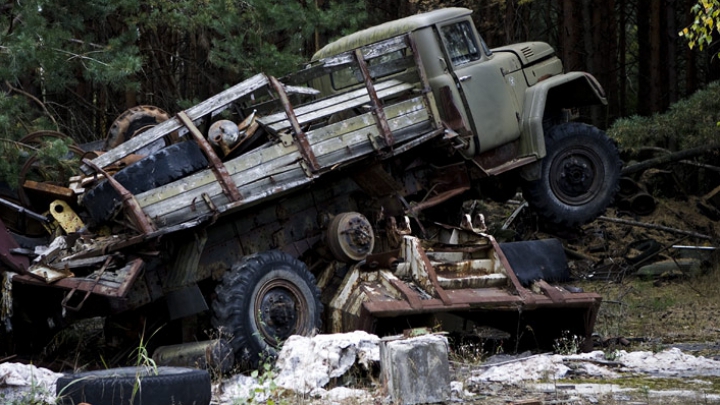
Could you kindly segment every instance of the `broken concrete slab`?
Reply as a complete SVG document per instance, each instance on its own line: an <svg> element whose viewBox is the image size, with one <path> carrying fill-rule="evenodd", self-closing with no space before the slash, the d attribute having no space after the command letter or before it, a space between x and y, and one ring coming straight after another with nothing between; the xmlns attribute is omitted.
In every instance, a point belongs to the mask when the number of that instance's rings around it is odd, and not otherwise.
<svg viewBox="0 0 720 405"><path fill-rule="evenodd" d="M382 378L384 386L395 403L403 405L444 402L450 399L450 381L447 338L441 335L425 335L417 337L405 339L392 338L383 340L380 345L380 359Z"/></svg>
<svg viewBox="0 0 720 405"><path fill-rule="evenodd" d="M0 398L9 403L40 403L55 403L55 385L57 380L62 374L54 372L48 369L20 363L11 363L8 362L0 364Z"/></svg>
<svg viewBox="0 0 720 405"><path fill-rule="evenodd" d="M275 365L278 371L276 382L277 386L301 393L306 394L316 389L325 387L332 379L341 377L356 364L367 370L372 370L373 366L380 361L379 347L380 339L376 336L363 331L356 331L352 333L324 335L317 335L313 337L291 336L284 344Z"/></svg>

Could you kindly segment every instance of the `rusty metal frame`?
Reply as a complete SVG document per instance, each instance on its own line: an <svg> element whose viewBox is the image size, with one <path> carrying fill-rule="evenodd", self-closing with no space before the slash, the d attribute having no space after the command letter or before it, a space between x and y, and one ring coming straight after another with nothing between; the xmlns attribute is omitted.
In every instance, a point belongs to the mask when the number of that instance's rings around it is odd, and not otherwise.
<svg viewBox="0 0 720 405"><path fill-rule="evenodd" d="M103 175L104 175L110 185L117 191L121 198L122 204L128 211L128 214L137 227L138 226L143 234L147 234L156 230L147 217L132 193L130 192L111 176L101 168L88 159L83 159L83 163Z"/></svg>
<svg viewBox="0 0 720 405"><path fill-rule="evenodd" d="M104 274L112 260L112 256L108 256L105 260L95 279L92 284L92 287L89 288L80 302L75 307L68 305L69 301L73 296L77 290L77 288L73 288L66 294L61 303L61 306L66 309L77 312L80 311L87 299L95 288L99 282L103 274Z"/></svg>
<svg viewBox="0 0 720 405"><path fill-rule="evenodd" d="M441 287L438 281L436 272L423 248L420 245L417 251L420 255L429 279L434 288L436 293L443 303L445 305L452 305L453 303L451 299L448 295L446 291Z"/></svg>
<svg viewBox="0 0 720 405"><path fill-rule="evenodd" d="M211 168L215 176L223 191L232 202L241 201L243 198L239 192L235 183L224 165L205 138L185 112L181 111L176 115L182 124L187 128L210 162Z"/></svg>
<svg viewBox="0 0 720 405"><path fill-rule="evenodd" d="M299 122L282 83L281 83L274 77L270 75L269 79L272 86L279 97L288 119L293 129L300 152L312 171L316 171L320 168L319 164L305 133L300 126Z"/></svg>
<svg viewBox="0 0 720 405"><path fill-rule="evenodd" d="M82 278L71 277L59 280L49 285L43 281L28 275L16 275L13 280L21 283L45 287L49 286L72 290L86 291L98 295L116 298L123 298L132 286L144 267L144 261L138 258L128 262L129 269L125 278L118 288L114 288L100 285L99 281Z"/></svg>
<svg viewBox="0 0 720 405"><path fill-rule="evenodd" d="M380 132L383 136L388 147L392 147L394 143L394 138L390 128L381 102L374 87L372 79L368 67L361 49L356 49L354 55L361 72L366 87L373 106L373 113L377 125Z"/></svg>

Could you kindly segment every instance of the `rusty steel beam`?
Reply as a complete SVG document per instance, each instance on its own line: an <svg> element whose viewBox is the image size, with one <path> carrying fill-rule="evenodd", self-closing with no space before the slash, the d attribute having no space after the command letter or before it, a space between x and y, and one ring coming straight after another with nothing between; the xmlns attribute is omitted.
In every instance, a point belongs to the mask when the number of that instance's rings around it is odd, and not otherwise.
<svg viewBox="0 0 720 405"><path fill-rule="evenodd" d="M420 255L428 275L428 277L436 292L439 298L440 298L444 305L452 305L453 302L444 289L439 284L436 272L423 248L420 248L417 250Z"/></svg>
<svg viewBox="0 0 720 405"><path fill-rule="evenodd" d="M532 297L532 293L523 287L516 275L505 255L502 251L498 243L492 236L487 234L483 234L490 242L504 267L506 268L508 277L511 281L515 289L518 293L522 299L526 300L529 302L533 302L536 300Z"/></svg>
<svg viewBox="0 0 720 405"><path fill-rule="evenodd" d="M40 222L46 223L50 222L49 221L48 217L34 212L22 206L16 204L10 201L0 198L0 204L9 208L18 213L26 216Z"/></svg>
<svg viewBox="0 0 720 405"><path fill-rule="evenodd" d="M269 79L272 86L278 95L282 105L294 131L300 152L312 171L319 170L320 166L303 130L301 128L299 122L285 90L282 84L274 77L270 75Z"/></svg>
<svg viewBox="0 0 720 405"><path fill-rule="evenodd" d="M381 102L375 90L371 76L368 67L361 49L356 49L354 55L362 74L367 91L373 105L373 113L377 125L380 132L383 136L388 147L392 147L394 143L394 138L390 128Z"/></svg>
<svg viewBox="0 0 720 405"><path fill-rule="evenodd" d="M419 213L421 211L425 209L433 207L446 201L454 197L462 194L471 188L469 187L461 187L443 192L422 202L412 206L411 210L413 214Z"/></svg>
<svg viewBox="0 0 720 405"><path fill-rule="evenodd" d="M211 168L223 191L232 202L239 201L243 199L239 192L235 183L224 165L205 138L185 112L181 111L176 115L182 124L187 128L210 162Z"/></svg>

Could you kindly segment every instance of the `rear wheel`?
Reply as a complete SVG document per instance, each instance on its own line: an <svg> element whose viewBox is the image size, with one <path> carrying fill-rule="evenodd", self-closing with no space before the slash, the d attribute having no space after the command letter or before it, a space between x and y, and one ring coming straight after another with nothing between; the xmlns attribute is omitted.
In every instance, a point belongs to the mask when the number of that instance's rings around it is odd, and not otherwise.
<svg viewBox="0 0 720 405"><path fill-rule="evenodd" d="M603 213L618 191L621 165L618 151L613 141L602 131L592 126L580 123L565 123L549 129L546 138L547 155L542 162L541 179L527 182L523 186L523 195L538 214L547 221L568 226L577 226L593 220Z"/></svg>
<svg viewBox="0 0 720 405"><path fill-rule="evenodd" d="M285 253L277 251L267 251L245 257L224 276L222 282L216 289L217 298L212 304L214 315L212 323L230 343L239 362L253 367L257 365L261 355L274 356L280 348L283 342L292 335L310 335L320 330L322 307L319 290L315 284L314 277L305 264Z"/></svg>

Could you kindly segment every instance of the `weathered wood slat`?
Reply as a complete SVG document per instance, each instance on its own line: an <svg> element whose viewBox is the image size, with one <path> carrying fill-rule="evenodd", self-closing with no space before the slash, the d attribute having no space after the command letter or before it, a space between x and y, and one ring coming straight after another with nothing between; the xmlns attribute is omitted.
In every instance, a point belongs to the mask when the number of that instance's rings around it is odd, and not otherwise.
<svg viewBox="0 0 720 405"><path fill-rule="evenodd" d="M378 139L382 139L379 130L376 126L369 126L361 130L346 134L341 137L333 138L315 147L319 155L319 161L321 166L325 167L336 164L341 164L356 157L368 154L373 151L372 145L368 140L368 136L372 136ZM387 121L392 131L400 130L415 124L429 120L429 113L425 110L419 110ZM344 159L340 156L329 156L339 150L352 150L345 153L348 158ZM322 149L322 155L319 154Z"/></svg>
<svg viewBox="0 0 720 405"><path fill-rule="evenodd" d="M281 82L295 84L307 83L314 79L356 65L350 54L344 62L330 65L325 64L313 66L287 76L281 79ZM400 58L391 60L391 61L373 65L369 67L372 78L382 77L390 73L415 66L414 56L410 55Z"/></svg>
<svg viewBox="0 0 720 405"><path fill-rule="evenodd" d="M354 117L307 132L308 140L315 146L322 141L375 124L372 114L370 112ZM386 111L388 118L392 118L425 108L423 102L422 97L416 97L386 107Z"/></svg>
<svg viewBox="0 0 720 405"><path fill-rule="evenodd" d="M369 97L365 88L361 88L348 93L345 93L298 107L294 109L296 115L301 124L351 108L365 104L369 102ZM410 84L401 82L397 80L388 80L376 84L376 91L384 97L388 97L408 90L414 87ZM290 126L284 111L259 118L259 122L276 130L287 128Z"/></svg>
<svg viewBox="0 0 720 405"><path fill-rule="evenodd" d="M272 179L267 177L253 183L241 186L239 190L249 196L244 201L230 204L226 197L221 194L215 196L212 200L224 214L226 214L252 206L257 203L261 202L269 196L279 195L278 185L282 183L284 190L290 190L308 183L315 179L312 177L307 177L299 165L289 168L280 173L275 173ZM156 219L159 226L168 226L184 222L193 217L210 211L206 205L196 207L196 211L191 211L189 207L185 206L174 206L174 210L166 213L160 218Z"/></svg>
<svg viewBox="0 0 720 405"><path fill-rule="evenodd" d="M205 170L201 172L195 173L179 180L137 195L136 198L141 207L146 207L156 202L170 198L182 193L188 192L211 183L215 181L214 176L211 171ZM297 151L295 145L287 146L280 144L276 144L265 148L256 149L224 163L231 176L254 167L267 164L275 159Z"/></svg>
<svg viewBox="0 0 720 405"><path fill-rule="evenodd" d="M366 89L362 88L358 88L358 89L337 95L325 98L303 105L294 107L295 114L299 116L310 113L319 109L331 107L340 102L362 97L367 95ZM259 122L265 125L269 125L286 120L287 118L284 111L283 111L257 118ZM399 80L388 80L377 84L377 90L381 90L402 84Z"/></svg>
<svg viewBox="0 0 720 405"><path fill-rule="evenodd" d="M151 143L176 130L181 128L182 124L176 116L166 121L131 139L93 160L93 163L100 167L104 167L138 150ZM240 98L251 93L268 84L268 78L263 74L258 74L186 110L186 114L193 120L198 119L218 109L223 107ZM86 173L92 173L92 169L84 165L81 169Z"/></svg>
<svg viewBox="0 0 720 405"><path fill-rule="evenodd" d="M152 218L162 216L164 212L173 210L172 206L189 206L194 204L196 206L205 204L201 198L203 193L207 194L212 198L219 194L223 194L221 188L214 182L210 182L194 189L176 193L173 197L160 200L153 199L154 204L142 207L146 214ZM279 158L259 166L255 166L250 169L231 175L238 185L238 190L242 190L244 185L251 183L264 176L270 176L279 171L285 170L285 167L302 159L296 148L292 153L282 156ZM220 202L220 205L224 205L230 201Z"/></svg>
<svg viewBox="0 0 720 405"><path fill-rule="evenodd" d="M308 123L321 118L328 117L336 113L364 105L370 103L370 96L366 95L331 106L308 113L298 117L300 124ZM401 94L413 88L413 84L403 83L402 84L381 90L377 92L378 99L382 99ZM290 127L289 123L286 119L270 126L274 131L279 131Z"/></svg>

